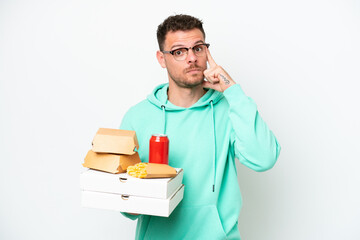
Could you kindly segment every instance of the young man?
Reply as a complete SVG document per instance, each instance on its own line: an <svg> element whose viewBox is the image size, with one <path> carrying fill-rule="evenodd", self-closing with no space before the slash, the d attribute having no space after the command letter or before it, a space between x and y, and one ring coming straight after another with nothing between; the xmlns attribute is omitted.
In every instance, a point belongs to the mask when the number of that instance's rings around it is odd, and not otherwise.
<svg viewBox="0 0 360 240"><path fill-rule="evenodd" d="M183 168L184 174L183 182L185 186L184 197L182 201L168 218L144 215L122 214L132 219L138 219L136 234L136 239L240 239L238 227L238 219L242 201L237 179L235 163L235 157L244 165L256 171L264 171L272 168L276 161L280 152L280 147L275 137L260 116L254 102L244 94L241 88L222 67L216 64L209 51L201 21L188 15L178 15L169 17L158 27L157 36L160 49L157 53L157 58L161 66L167 70L169 82L156 87L152 93L143 101L131 108L126 114L121 125L121 129L135 130L138 137L140 147L139 152L142 162L148 162L149 140L152 134L162 133L167 134L170 142L169 151L169 165L178 168Z"/></svg>

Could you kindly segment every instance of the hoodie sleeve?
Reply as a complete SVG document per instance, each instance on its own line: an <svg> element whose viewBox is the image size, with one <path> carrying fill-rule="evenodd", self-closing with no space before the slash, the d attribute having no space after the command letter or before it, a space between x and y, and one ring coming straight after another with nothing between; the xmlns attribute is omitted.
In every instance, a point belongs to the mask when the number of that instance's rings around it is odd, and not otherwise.
<svg viewBox="0 0 360 240"><path fill-rule="evenodd" d="M229 117L233 129L231 135L230 143L234 148L235 155L242 164L258 172L265 171L272 168L276 162L280 152L281 148L274 135L270 130L259 114L256 105L253 100L245 95L239 84L235 84L224 91L224 95L229 105Z"/></svg>
<svg viewBox="0 0 360 240"><path fill-rule="evenodd" d="M132 125L131 122L131 116L130 111L128 111L123 118L120 126L119 129L128 130L135 130ZM122 215L132 220L134 220L138 219L138 218L143 215L134 215L124 212L120 212Z"/></svg>
<svg viewBox="0 0 360 240"><path fill-rule="evenodd" d="M131 110L130 108L124 116L120 125L119 129L128 130L134 130L134 128L131 123L132 123L131 114Z"/></svg>

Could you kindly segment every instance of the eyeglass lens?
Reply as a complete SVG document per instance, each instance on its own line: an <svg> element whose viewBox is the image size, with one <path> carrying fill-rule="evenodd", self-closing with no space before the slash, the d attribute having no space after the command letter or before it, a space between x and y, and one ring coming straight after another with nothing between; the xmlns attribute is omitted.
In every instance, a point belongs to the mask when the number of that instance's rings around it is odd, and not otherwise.
<svg viewBox="0 0 360 240"><path fill-rule="evenodd" d="M186 48L181 48L173 51L173 55L176 60L183 60L185 59L187 55L189 50ZM200 44L188 49L192 49L194 54L199 57L204 56L206 52L206 45L204 44Z"/></svg>

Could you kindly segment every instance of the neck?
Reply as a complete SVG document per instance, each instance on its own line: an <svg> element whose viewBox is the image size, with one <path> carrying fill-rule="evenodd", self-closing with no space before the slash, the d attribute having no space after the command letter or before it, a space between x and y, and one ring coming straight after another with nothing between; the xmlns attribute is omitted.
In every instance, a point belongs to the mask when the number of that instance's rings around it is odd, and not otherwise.
<svg viewBox="0 0 360 240"><path fill-rule="evenodd" d="M201 84L197 86L190 88L188 88L180 87L173 82L174 81L169 81L168 100L173 104L177 106L186 108L190 107L198 101L206 92L203 88Z"/></svg>

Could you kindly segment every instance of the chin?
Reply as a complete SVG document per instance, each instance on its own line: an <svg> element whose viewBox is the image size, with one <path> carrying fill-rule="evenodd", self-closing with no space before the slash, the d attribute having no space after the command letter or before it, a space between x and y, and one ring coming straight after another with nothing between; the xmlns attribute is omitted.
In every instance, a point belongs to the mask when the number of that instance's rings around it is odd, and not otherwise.
<svg viewBox="0 0 360 240"><path fill-rule="evenodd" d="M191 74L193 75L184 76L181 78L175 78L171 77L170 79L179 87L186 88L192 88L197 87L203 83L204 79L204 75L202 74Z"/></svg>
<svg viewBox="0 0 360 240"><path fill-rule="evenodd" d="M193 75L193 76L188 78L187 82L196 83L202 83L204 79L204 75L203 74L201 75Z"/></svg>
<svg viewBox="0 0 360 240"><path fill-rule="evenodd" d="M186 85L190 88L198 87L198 86L202 85L203 81L203 80L199 81L196 81L187 83Z"/></svg>
<svg viewBox="0 0 360 240"><path fill-rule="evenodd" d="M194 88L200 86L198 85L202 85L203 79L202 80L192 81L181 81L183 82L174 81L177 86L179 87L186 88Z"/></svg>

